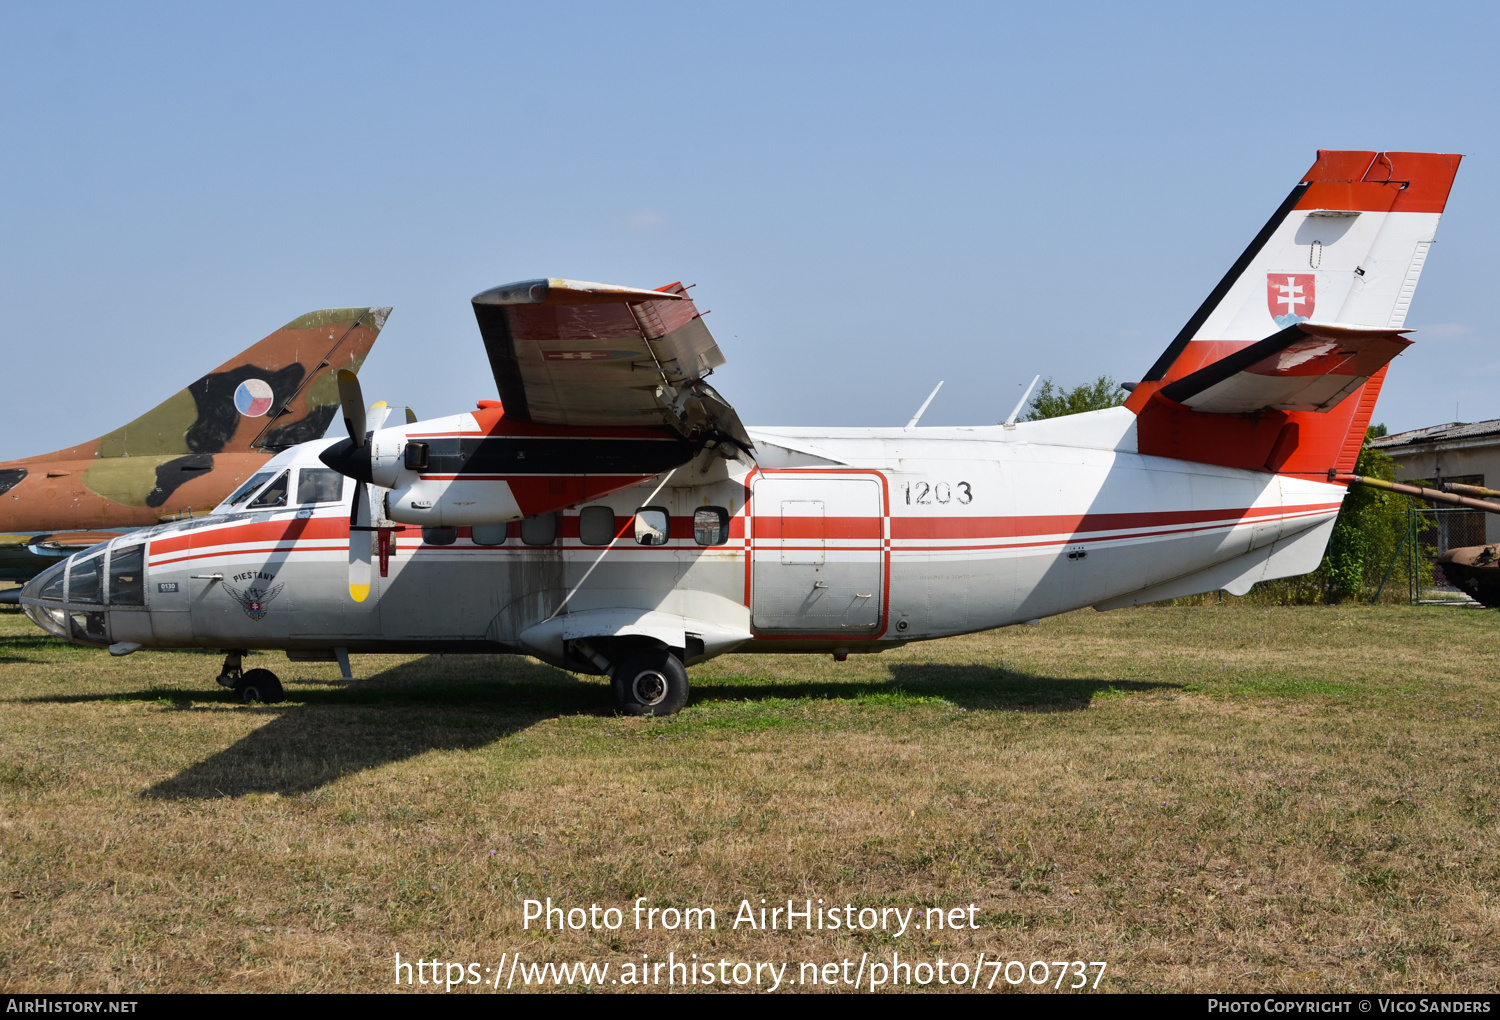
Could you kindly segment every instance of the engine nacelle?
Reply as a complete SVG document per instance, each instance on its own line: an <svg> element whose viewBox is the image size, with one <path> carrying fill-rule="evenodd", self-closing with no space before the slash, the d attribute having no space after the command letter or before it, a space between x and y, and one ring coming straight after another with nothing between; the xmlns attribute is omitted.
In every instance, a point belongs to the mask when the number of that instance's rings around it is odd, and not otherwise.
<svg viewBox="0 0 1500 1020"><path fill-rule="evenodd" d="M504 480L428 479L409 472L402 472L410 476L386 495L386 517L397 523L434 527L455 527L503 523L524 517L508 482Z"/></svg>

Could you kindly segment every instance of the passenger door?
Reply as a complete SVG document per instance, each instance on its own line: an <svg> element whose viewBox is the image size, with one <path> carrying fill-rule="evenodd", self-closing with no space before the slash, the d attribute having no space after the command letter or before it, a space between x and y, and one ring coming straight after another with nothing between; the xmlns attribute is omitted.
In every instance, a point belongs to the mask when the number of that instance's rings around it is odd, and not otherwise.
<svg viewBox="0 0 1500 1020"><path fill-rule="evenodd" d="M871 636L881 627L885 595L885 497L883 477L874 474L774 471L757 475L752 492L752 627L758 632Z"/></svg>

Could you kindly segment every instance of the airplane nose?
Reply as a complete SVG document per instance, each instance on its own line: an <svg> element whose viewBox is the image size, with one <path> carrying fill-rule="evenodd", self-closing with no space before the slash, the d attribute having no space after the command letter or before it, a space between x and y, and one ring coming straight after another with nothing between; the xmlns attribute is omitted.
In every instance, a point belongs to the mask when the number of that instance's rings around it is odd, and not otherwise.
<svg viewBox="0 0 1500 1020"><path fill-rule="evenodd" d="M32 622L51 635L63 640L70 640L66 614L62 605L63 576L68 564L67 559L55 564L22 587L20 594L25 613Z"/></svg>

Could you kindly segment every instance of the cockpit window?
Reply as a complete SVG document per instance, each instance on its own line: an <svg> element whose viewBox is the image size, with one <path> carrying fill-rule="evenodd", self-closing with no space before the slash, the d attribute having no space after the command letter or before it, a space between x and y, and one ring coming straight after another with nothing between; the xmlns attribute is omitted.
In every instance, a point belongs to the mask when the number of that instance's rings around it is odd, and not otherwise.
<svg viewBox="0 0 1500 1020"><path fill-rule="evenodd" d="M103 553L99 552L81 559L75 559L69 569L69 578L68 601L75 603L101 603L101 575L103 564Z"/></svg>
<svg viewBox="0 0 1500 1020"><path fill-rule="evenodd" d="M63 562L51 567L41 581L39 596L43 600L63 602L64 590L65 575L67 564Z"/></svg>
<svg viewBox="0 0 1500 1020"><path fill-rule="evenodd" d="M299 471L297 490L297 504L341 502L344 476L331 469L324 468L304 468Z"/></svg>
<svg viewBox="0 0 1500 1020"><path fill-rule="evenodd" d="M143 567L143 554L144 546L140 545L117 547L111 554L109 568L109 602L113 605L144 605Z"/></svg>
<svg viewBox="0 0 1500 1020"><path fill-rule="evenodd" d="M281 507L286 505L289 485L290 472L283 472L247 506L250 510Z"/></svg>
<svg viewBox="0 0 1500 1020"><path fill-rule="evenodd" d="M227 501L227 505L236 506L245 501L253 493L272 477L272 472L262 472L256 474L236 490Z"/></svg>

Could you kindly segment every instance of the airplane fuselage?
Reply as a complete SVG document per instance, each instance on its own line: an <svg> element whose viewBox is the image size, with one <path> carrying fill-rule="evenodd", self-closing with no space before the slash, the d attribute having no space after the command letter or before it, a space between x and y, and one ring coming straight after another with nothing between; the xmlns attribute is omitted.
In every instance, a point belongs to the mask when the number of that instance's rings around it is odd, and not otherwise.
<svg viewBox="0 0 1500 1020"><path fill-rule="evenodd" d="M677 650L688 664L733 650L853 653L1022 622L1087 606L1109 608L1217 589L1242 592L1257 580L1303 573L1318 565L1345 489L1325 482L1141 455L1135 451L1134 414L1121 408L1008 427L893 429L752 429L758 461L728 459L708 450L673 471L567 509L497 526L396 528L384 488L373 488L388 536L357 532L354 541L389 542L386 562L363 603L348 594L349 499L355 482L347 478L337 501L297 503L297 472L324 470L317 456L331 441L307 444L279 455L266 472L290 471L287 504L272 508L223 507L207 518L166 524L111 541L107 563L75 556L66 589L56 568L27 588L28 612L42 625L82 643L134 647L191 647L381 652L481 651L531 654L565 668L589 671L598 645L613 640L649 640Z"/></svg>

